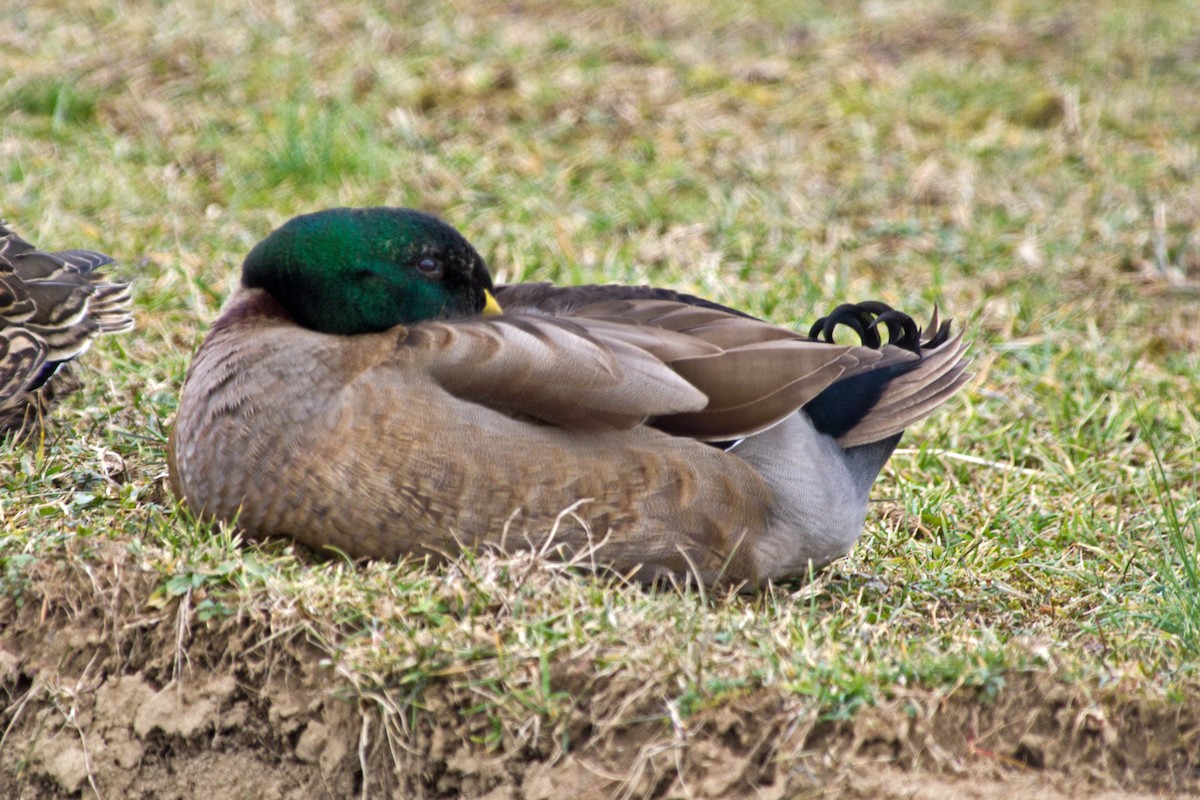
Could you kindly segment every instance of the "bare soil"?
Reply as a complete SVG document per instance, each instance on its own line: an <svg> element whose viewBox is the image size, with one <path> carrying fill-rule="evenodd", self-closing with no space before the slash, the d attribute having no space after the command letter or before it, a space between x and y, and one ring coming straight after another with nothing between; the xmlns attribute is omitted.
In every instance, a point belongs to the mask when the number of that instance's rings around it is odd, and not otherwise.
<svg viewBox="0 0 1200 800"><path fill-rule="evenodd" d="M366 694L353 690L327 651L310 641L301 625L245 616L201 623L179 603L147 604L159 579L140 570L134 557L115 547L107 552L37 563L16 595L0 597L0 797L245 798L385 797L556 800L577 797L731 798L1113 798L1200 797L1200 704L1073 685L1046 673L1011 674L995 699L974 691L909 690L846 721L823 721L799 698L766 688L671 723L663 698L632 698L619 723L598 727L593 720L613 717L599 682L570 666L555 672L556 687L576 696L576 713L558 732L507 732L489 749L481 716L461 713L474 701L450 684L428 686L418 706L398 704L401 691L385 687Z"/></svg>

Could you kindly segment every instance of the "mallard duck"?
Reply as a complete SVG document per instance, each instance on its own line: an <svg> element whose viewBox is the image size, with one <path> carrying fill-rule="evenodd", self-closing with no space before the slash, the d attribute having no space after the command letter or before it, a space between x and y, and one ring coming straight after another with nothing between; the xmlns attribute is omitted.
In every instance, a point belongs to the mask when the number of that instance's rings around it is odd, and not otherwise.
<svg viewBox="0 0 1200 800"><path fill-rule="evenodd" d="M108 281L95 269L113 262L108 256L87 250L41 251L0 224L0 433L36 422L54 394L55 382L51 380L60 367L87 350L96 335L128 331L133 325L128 284Z"/></svg>
<svg viewBox="0 0 1200 800"><path fill-rule="evenodd" d="M254 247L243 262L241 282L193 358L170 439L169 469L173 490L199 515L235 523L252 537L286 536L314 548L333 547L355 557L451 556L467 547L529 548L651 580L666 576L751 585L805 573L846 553L861 533L871 486L907 426L925 417L965 383L964 343L935 319L924 336L910 317L877 302L841 305L804 335L708 301L666 289L624 286L559 287L543 283L494 286L483 259L455 229L430 215L407 209L344 207L293 218ZM838 344L832 333L842 323L857 331L862 344Z"/></svg>

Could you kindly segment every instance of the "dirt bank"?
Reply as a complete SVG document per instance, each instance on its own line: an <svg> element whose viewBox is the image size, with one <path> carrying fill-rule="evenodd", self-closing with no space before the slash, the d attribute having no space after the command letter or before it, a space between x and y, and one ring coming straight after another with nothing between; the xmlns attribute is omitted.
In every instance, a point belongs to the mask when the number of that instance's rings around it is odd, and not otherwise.
<svg viewBox="0 0 1200 800"><path fill-rule="evenodd" d="M909 691L846 721L820 720L803 699L765 688L680 719L659 696L631 696L614 723L597 726L595 719L612 719L611 698L586 667L555 665L555 689L573 693L576 712L561 725L494 732L482 715L462 713L478 701L460 686L430 684L417 699L404 687L379 687L363 693L341 674L329 643L317 644L301 625L248 614L204 623L181 601L148 604L159 578L139 569L134 558L115 546L105 553L37 563L0 603L0 730L0 796L16 798L82 797L175 798L449 797L536 800L586 797L772 798L795 797L947 798L1200 796L1200 713L1197 705L1074 686L1042 673L1010 674L995 699L974 691Z"/></svg>

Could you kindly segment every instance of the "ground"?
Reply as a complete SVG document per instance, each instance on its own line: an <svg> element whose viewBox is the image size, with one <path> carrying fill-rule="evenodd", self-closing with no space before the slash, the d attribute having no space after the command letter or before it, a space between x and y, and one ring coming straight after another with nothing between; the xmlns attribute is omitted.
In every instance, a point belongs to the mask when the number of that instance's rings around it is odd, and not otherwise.
<svg viewBox="0 0 1200 800"><path fill-rule="evenodd" d="M900 690L847 719L826 719L813 704L779 691L742 692L689 716L662 718L656 697L609 685L585 664L562 664L548 682L574 699L553 730L523 730L496 746L485 746L488 720L461 713L474 701L462 687L432 686L408 709L380 696L389 686L363 693L341 677L318 638L268 616L248 614L197 624L180 608L146 607L156 580L127 553L113 546L87 570L74 559L39 565L26 592L44 602L0 606L7 624L0 638L0 683L14 700L6 712L5 746L0 754L0 789L6 797L304 797L391 796L537 799L601 796L707 798L855 797L870 798L1098 798L1183 797L1200 791L1195 767L1200 716L1195 705L1070 684L1042 670L1011 673L993 697L976 688ZM534 583L564 579L536 574Z"/></svg>

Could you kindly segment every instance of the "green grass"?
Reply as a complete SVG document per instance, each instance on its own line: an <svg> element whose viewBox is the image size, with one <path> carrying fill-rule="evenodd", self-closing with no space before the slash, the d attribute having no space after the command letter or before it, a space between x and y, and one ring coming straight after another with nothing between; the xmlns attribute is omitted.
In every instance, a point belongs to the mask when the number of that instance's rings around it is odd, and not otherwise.
<svg viewBox="0 0 1200 800"><path fill-rule="evenodd" d="M470 0L440 9L367 2L334 7L309 2L109 3L70 3L72 25L57 24L65 8L5 12L0 56L0 153L6 180L0 212L40 246L93 248L115 255L136 289L138 330L100 342L84 359L85 390L57 409L45 441L0 444L0 581L18 598L39 561L85 558L116 541L159 579L154 604L188 603L197 624L261 613L314 639L354 691L399 714L435 682L463 686L488 744L535 720L553 731L577 695L656 698L683 715L768 687L803 699L834 720L911 687L1003 693L1007 674L1029 669L1123 692L1194 696L1200 647L1197 564L1200 343L1195 286L1200 276L1199 7L1190 2L904 4L741 4L522 4L519 11ZM938 414L912 431L880 481L861 545L814 580L747 597L646 590L516 558L471 557L453 568L315 561L278 544L252 546L191 520L165 489L165 437L189 360L251 245L284 219L322 206L412 205L443 215L477 245L500 280L652 282L710 297L800 328L839 301L878 298L925 317L935 302L969 330L977 379Z"/></svg>

